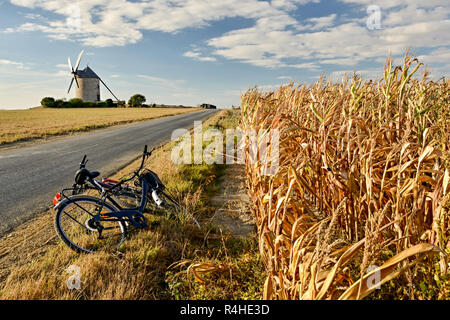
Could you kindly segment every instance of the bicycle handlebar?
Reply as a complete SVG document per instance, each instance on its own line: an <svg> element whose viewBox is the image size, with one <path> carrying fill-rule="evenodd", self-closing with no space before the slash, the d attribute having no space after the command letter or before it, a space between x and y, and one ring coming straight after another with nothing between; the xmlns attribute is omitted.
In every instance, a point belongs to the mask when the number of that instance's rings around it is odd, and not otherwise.
<svg viewBox="0 0 450 320"><path fill-rule="evenodd" d="M138 175L139 173L142 169L146 158L151 156L151 154L154 150L154 148L149 152L147 151L148 149L147 145L145 145L143 153L142 158L141 164L138 170L136 170L134 175L130 180Z"/></svg>
<svg viewBox="0 0 450 320"><path fill-rule="evenodd" d="M85 168L86 164L88 160L86 160L87 156L88 155L84 155L84 156L81 163L80 164L80 169Z"/></svg>
<svg viewBox="0 0 450 320"><path fill-rule="evenodd" d="M138 176L140 172L143 168L144 164L146 158L151 156L152 152L156 149L155 148L151 148L153 149L149 152L147 151L148 149L147 145L145 145L144 150L142 154L142 159L141 164L138 170L136 170L131 178L123 180L119 182L111 188L113 189L118 186L133 179L137 176ZM89 161L85 158L87 158L87 155L84 155L82 162L80 164L80 169L85 168L86 164Z"/></svg>
<svg viewBox="0 0 450 320"><path fill-rule="evenodd" d="M133 179L137 176L138 176L140 172L143 168L146 158L150 157L155 148L151 148L153 149L149 152L147 151L148 149L147 145L145 145L144 150L142 156L142 160L139 169L138 169L134 172L133 176L127 179L121 181L116 185L119 185L129 181Z"/></svg>

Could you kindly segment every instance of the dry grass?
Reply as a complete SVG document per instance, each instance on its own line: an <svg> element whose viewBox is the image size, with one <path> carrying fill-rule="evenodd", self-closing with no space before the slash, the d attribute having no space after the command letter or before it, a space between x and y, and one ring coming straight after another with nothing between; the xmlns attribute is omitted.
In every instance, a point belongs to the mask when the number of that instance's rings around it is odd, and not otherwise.
<svg viewBox="0 0 450 320"><path fill-rule="evenodd" d="M105 108L59 109L38 108L26 110L0 110L0 145L15 142L83 131L115 125L173 115L196 111L201 109L197 108Z"/></svg>
<svg viewBox="0 0 450 320"><path fill-rule="evenodd" d="M242 95L242 122L244 129L280 129L280 165L277 173L270 177L261 175L262 163L247 164L248 181L258 227L260 251L268 274L264 289L264 299L362 299L375 291L370 282L379 275L380 284L389 283L376 292L378 298L449 298L448 273L445 251L449 250L449 164L450 133L449 80L428 81L426 70L421 78L415 77L422 64L407 54L403 66L394 67L389 57L384 70L384 77L377 81L363 82L359 76L345 77L341 83L331 83L322 79L310 86L282 86L278 91L266 93L253 89ZM424 285L436 288L432 296L415 288L422 287L423 267L432 275ZM378 265L378 269L367 271L370 265Z"/></svg>

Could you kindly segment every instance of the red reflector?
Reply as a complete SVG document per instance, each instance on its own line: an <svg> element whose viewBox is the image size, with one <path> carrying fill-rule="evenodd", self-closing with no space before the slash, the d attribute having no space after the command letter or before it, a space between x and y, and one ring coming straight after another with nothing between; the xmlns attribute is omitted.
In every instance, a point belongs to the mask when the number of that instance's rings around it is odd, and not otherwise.
<svg viewBox="0 0 450 320"><path fill-rule="evenodd" d="M54 198L53 200L53 204L56 205L61 199L61 194L59 193L57 193Z"/></svg>
<svg viewBox="0 0 450 320"><path fill-rule="evenodd" d="M115 184L119 183L119 181L110 179L103 179L102 182L105 183L110 183Z"/></svg>

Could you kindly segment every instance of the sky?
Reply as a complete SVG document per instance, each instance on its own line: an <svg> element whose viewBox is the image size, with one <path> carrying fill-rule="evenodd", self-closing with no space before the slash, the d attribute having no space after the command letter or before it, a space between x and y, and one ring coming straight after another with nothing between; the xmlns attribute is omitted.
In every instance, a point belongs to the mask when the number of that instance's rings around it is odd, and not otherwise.
<svg viewBox="0 0 450 320"><path fill-rule="evenodd" d="M86 50L79 68L85 68L87 64L98 74L119 99L127 101L132 94L139 93L145 95L148 103L194 105L209 103L222 108L240 105L240 95L250 88L273 89L292 81L309 84L315 82L322 73L334 81L339 81L345 72L359 72L367 79L379 77L387 56L391 53L396 63L400 63L408 47L429 69L434 80L450 74L450 1L446 0L264 0L155 0L151 1L111 0L0 0L0 109L25 109L39 105L42 98L48 96L65 99L74 98L75 90L67 94L71 77L67 61L70 55L73 64L81 50ZM102 99L112 98L108 91L101 87Z"/></svg>

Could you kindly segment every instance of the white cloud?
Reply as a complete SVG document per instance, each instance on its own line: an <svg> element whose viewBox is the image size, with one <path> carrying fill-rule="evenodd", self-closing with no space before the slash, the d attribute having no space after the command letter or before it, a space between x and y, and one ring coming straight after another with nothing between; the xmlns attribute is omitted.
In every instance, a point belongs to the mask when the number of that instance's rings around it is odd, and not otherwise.
<svg viewBox="0 0 450 320"><path fill-rule="evenodd" d="M274 91L279 89L281 85L279 84L265 84L267 85L263 85L257 86L257 89L264 91Z"/></svg>
<svg viewBox="0 0 450 320"><path fill-rule="evenodd" d="M299 5L306 4L310 2L317 3L321 1L319 0L272 0L271 3L273 7L285 10L295 10L298 4Z"/></svg>
<svg viewBox="0 0 450 320"><path fill-rule="evenodd" d="M195 59L195 60L204 61L216 61L216 58L212 57L206 57L202 56L200 52L193 50L195 51L188 51L183 54L183 56Z"/></svg>
<svg viewBox="0 0 450 320"><path fill-rule="evenodd" d="M450 12L450 8L447 2L447 6L436 6L427 8L422 6L418 6L413 4L408 3L408 5L397 10L386 10L383 15L382 23L384 27L403 25L408 22L413 23L436 21L448 19L448 16Z"/></svg>
<svg viewBox="0 0 450 320"><path fill-rule="evenodd" d="M409 48L418 49L427 49L439 47L444 47L447 51L450 44L450 21L447 14L442 13L449 11L449 5L445 9L437 8L432 8L428 3L427 10L419 10L420 19L409 19L403 18L405 7L410 13L412 8L403 6L390 9L388 21L391 25L381 30L370 31L365 24L365 19L345 18L341 17L342 22L336 24L337 16L332 15L321 18L308 19L304 25L296 24L298 32L294 32L290 29L273 28L269 31L258 27L258 21L254 27L231 31L208 41L208 45L215 49L214 54L259 66L274 67L296 67L295 63L285 63L287 59L300 61L300 65L311 64L312 70L320 64L355 66L359 63L372 62L390 54L401 55ZM433 56L429 56L430 62L443 62L441 58L433 61ZM442 5L443 1L433 1ZM316 23L311 26L308 22ZM397 20L396 15L401 16Z"/></svg>
<svg viewBox="0 0 450 320"><path fill-rule="evenodd" d="M29 68L29 67L25 65L25 64L21 62L13 61L5 59L0 59L0 66L4 66L15 67L13 68L28 70Z"/></svg>
<svg viewBox="0 0 450 320"><path fill-rule="evenodd" d="M321 63L324 64L330 64L343 65L347 65L352 66L350 65L355 65L355 62L359 61L361 59L355 60L354 58L350 57L348 58L343 58L327 59L321 60Z"/></svg>
<svg viewBox="0 0 450 320"><path fill-rule="evenodd" d="M156 85L168 88L179 88L180 85L184 83L184 80L177 80L160 77L145 75L137 75L137 77L145 79L150 81L154 84L153 85L157 84Z"/></svg>
<svg viewBox="0 0 450 320"><path fill-rule="evenodd" d="M429 72L430 70L430 77L436 80L440 79L444 77L447 79L449 78L448 74L449 74L450 67L450 63L447 63L441 67L431 68L428 69Z"/></svg>
<svg viewBox="0 0 450 320"><path fill-rule="evenodd" d="M366 26L367 17L350 16L347 12L330 14L297 21L292 13L306 3L316 3L320 0L276 0L268 1L246 0L209 1L199 0L161 0L132 2L124 0L80 0L76 2L65 0L10 0L13 4L24 7L41 9L58 14L59 18L45 22L35 20L36 15L30 16L31 21L14 28L9 27L0 32L7 33L25 31L40 31L55 39L80 42L85 45L97 47L122 46L140 41L145 30L175 33L187 28L205 28L215 21L238 17L253 20L254 24L250 27L233 30L207 40L204 47L198 47L184 53L184 56L201 61L215 62L218 57L239 61L261 67L275 68L288 67L319 71L321 65L351 66L360 63L379 61L390 53L397 55L403 54L407 48L435 50L447 50L450 45L450 6L448 0L376 0L382 14L381 30L369 30ZM367 6L374 4L373 0L337 0L345 4L351 4L365 16ZM445 63L443 53L426 55L427 63Z"/></svg>
<svg viewBox="0 0 450 320"><path fill-rule="evenodd" d="M52 38L61 39L76 39L87 45L99 47L118 46L136 42L142 39L142 30L149 30L175 33L186 28L196 28L208 26L211 22L234 17L242 17L252 19L280 16L295 3L300 4L308 2L308 0L300 1L292 0L278 1L278 6L265 1L249 0L242 0L214 1L208 2L200 0L176 0L170 1L162 0L134 2L121 0L80 0L76 2L65 0L10 0L15 5L31 8L39 8L59 14L62 18L50 21L46 24L27 23L15 29L19 31L38 30L49 34ZM281 3L292 4L284 8L280 8Z"/></svg>
<svg viewBox="0 0 450 320"><path fill-rule="evenodd" d="M308 63L293 64L289 66L291 67L301 69L305 69L313 71L316 71L320 69L320 67L317 63L311 62L306 62Z"/></svg>
<svg viewBox="0 0 450 320"><path fill-rule="evenodd" d="M313 31L318 30L319 30L333 26L337 16L336 14L330 14L332 15L322 17L312 18L308 19L307 21L312 23L312 26L306 27L308 29Z"/></svg>
<svg viewBox="0 0 450 320"><path fill-rule="evenodd" d="M345 75L346 75L350 78L355 74L361 76L364 80L368 80L372 79L373 80L378 79L382 76L382 72L378 69L364 69L360 70L345 70L335 71L331 73L328 77L328 79L334 82L337 82L342 80Z"/></svg>
<svg viewBox="0 0 450 320"><path fill-rule="evenodd" d="M371 5L378 5L382 9L387 9L400 6L409 5L414 5L427 8L431 7L440 6L440 5L444 6L448 5L448 0L429 0L425 1L421 0L379 0L376 1L372 0L339 0L344 3L349 3L363 5L365 8Z"/></svg>
<svg viewBox="0 0 450 320"><path fill-rule="evenodd" d="M435 50L425 55L418 56L418 58L421 62L426 63L431 63L435 62L442 63L449 63L450 61L450 50L447 48L442 47Z"/></svg>

